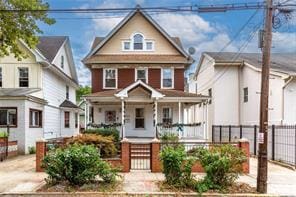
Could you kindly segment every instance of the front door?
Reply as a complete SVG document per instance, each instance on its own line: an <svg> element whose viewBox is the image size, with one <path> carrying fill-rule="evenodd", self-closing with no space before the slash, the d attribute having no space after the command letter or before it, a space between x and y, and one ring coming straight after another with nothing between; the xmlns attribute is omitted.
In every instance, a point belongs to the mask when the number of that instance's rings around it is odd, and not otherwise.
<svg viewBox="0 0 296 197"><path fill-rule="evenodd" d="M140 137L138 138L145 137L154 137L153 126L153 113L152 106L151 104L147 104L145 105L127 105L126 108L126 115L127 117L125 127L126 125L126 136L129 137Z"/></svg>

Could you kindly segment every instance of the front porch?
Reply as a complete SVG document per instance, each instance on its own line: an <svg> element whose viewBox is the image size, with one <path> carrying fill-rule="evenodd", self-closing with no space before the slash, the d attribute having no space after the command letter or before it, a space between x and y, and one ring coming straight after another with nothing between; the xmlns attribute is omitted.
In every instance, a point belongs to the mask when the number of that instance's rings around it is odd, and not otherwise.
<svg viewBox="0 0 296 197"><path fill-rule="evenodd" d="M207 97L176 90L156 90L141 81L139 81L121 90L110 90L96 93L86 96L86 123L101 124L113 125L111 124L121 125L118 129L122 138L128 138L139 142L140 139L144 141L150 140L157 138L166 133L172 133L177 135L181 139L202 140L206 138L207 128L206 122L200 123L189 123L187 112L190 106L207 101ZM90 124L87 124L88 129Z"/></svg>

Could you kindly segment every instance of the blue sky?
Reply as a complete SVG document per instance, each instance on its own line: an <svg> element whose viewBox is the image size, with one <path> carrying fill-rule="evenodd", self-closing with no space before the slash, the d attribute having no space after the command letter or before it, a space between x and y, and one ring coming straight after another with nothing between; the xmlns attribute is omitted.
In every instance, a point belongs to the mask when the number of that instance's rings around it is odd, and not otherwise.
<svg viewBox="0 0 296 197"><path fill-rule="evenodd" d="M194 47L196 51L193 58L198 62L200 55L203 51L222 51L260 52L257 46L257 31L262 25L263 11L247 10L249 11L232 11L224 13L205 13L201 14L195 13L172 13L150 14L171 36L176 36L180 37L186 50L190 47ZM92 42L95 36L105 36L128 13L108 14L75 14L50 14L50 16L56 19L56 24L49 26L39 24L44 33L43 35L66 35L70 37L74 57L80 84L85 85L90 84L90 74L87 68L85 68L81 61L89 51ZM139 4L143 7L170 6L179 6L202 5L230 3L261 2L254 0L241 1L235 0L153 0L46 0L52 9L57 8L111 8L134 7ZM294 14L292 20L288 21L283 20L282 27L273 30L273 52L291 52L296 53L296 15ZM239 31L252 15L253 17L246 27L236 36ZM196 65L195 63L188 72L194 72Z"/></svg>

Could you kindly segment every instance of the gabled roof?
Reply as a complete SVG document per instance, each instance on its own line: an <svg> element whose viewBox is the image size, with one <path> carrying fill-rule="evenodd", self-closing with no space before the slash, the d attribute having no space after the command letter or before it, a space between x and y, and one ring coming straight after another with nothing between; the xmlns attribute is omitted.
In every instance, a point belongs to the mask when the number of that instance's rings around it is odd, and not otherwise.
<svg viewBox="0 0 296 197"><path fill-rule="evenodd" d="M69 37L65 36L40 36L39 38L39 42L37 45L37 47L44 56L51 62L53 61L59 50L67 39Z"/></svg>
<svg viewBox="0 0 296 197"><path fill-rule="evenodd" d="M184 57L188 58L189 56L185 50L181 47L180 46L181 42L179 42L179 39L174 39L171 37L169 35L166 31L143 10L142 10L140 6L138 5L135 10L131 11L112 31L102 40L97 39L98 44L93 48L92 49L89 54L85 57L83 61L95 54L108 40L112 38L112 36L120 30L136 13L139 13L143 15L145 19L147 19L163 36L180 52Z"/></svg>
<svg viewBox="0 0 296 197"><path fill-rule="evenodd" d="M60 106L58 107L65 108L79 108L77 105L72 102L68 100L64 100L64 102L60 104Z"/></svg>
<svg viewBox="0 0 296 197"><path fill-rule="evenodd" d="M247 63L259 69L263 68L262 67L262 54L260 53L244 53L238 54L234 52L204 52L201 58L201 59L206 55L212 58L213 59L213 63L218 64L225 64L225 66L230 63L238 63L242 64ZM271 56L270 67L271 65L271 70L275 71L289 74L294 75L296 74L296 53L272 53ZM200 61L196 75L198 75L198 71L202 63L202 61Z"/></svg>

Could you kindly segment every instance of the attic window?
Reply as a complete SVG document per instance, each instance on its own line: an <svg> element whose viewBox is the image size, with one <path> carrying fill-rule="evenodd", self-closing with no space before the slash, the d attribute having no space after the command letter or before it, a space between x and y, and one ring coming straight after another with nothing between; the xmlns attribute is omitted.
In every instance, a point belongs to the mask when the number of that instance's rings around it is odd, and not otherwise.
<svg viewBox="0 0 296 197"><path fill-rule="evenodd" d="M61 59L61 68L64 68L64 56L62 54Z"/></svg>
<svg viewBox="0 0 296 197"><path fill-rule="evenodd" d="M135 34L133 38L133 46L134 50L143 50L143 36L139 34Z"/></svg>

